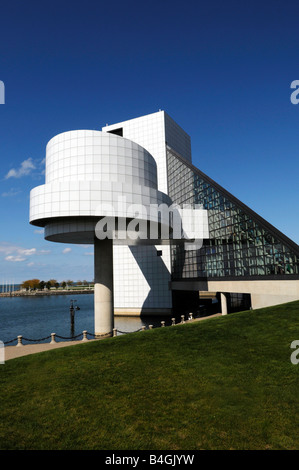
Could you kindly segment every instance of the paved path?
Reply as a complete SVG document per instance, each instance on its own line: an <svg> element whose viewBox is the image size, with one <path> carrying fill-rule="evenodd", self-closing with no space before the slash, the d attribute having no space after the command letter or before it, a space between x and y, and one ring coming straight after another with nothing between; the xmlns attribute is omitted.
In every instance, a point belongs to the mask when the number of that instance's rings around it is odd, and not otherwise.
<svg viewBox="0 0 299 470"><path fill-rule="evenodd" d="M70 346L78 344L83 344L87 341L79 341L75 341L59 342L53 344L49 343L30 344L21 346L7 346L3 349L5 349L5 361L16 358L32 354L64 347ZM96 341L92 339L88 341Z"/></svg>
<svg viewBox="0 0 299 470"><path fill-rule="evenodd" d="M21 346L7 346L3 349L5 349L5 361L16 358L32 354L64 347L71 346L79 344L85 344L86 341L79 340L77 341L72 341L51 343L47 343L29 344ZM216 314L204 317L195 318L190 322L194 322L204 320L210 318L221 316L221 312ZM98 339L92 339L87 341L97 341L105 338L100 338ZM190 321L186 321L188 324Z"/></svg>

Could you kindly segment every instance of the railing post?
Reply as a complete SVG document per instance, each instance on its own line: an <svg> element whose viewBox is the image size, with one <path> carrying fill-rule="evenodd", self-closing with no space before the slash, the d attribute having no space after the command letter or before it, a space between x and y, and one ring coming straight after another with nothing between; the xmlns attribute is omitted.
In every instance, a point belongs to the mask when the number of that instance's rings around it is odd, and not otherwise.
<svg viewBox="0 0 299 470"><path fill-rule="evenodd" d="M147 326L141 326L141 330L144 331L145 331L146 327Z"/></svg>
<svg viewBox="0 0 299 470"><path fill-rule="evenodd" d="M87 331L85 329L83 332L83 336L82 341L85 341L83 342L88 341L87 335Z"/></svg>
<svg viewBox="0 0 299 470"><path fill-rule="evenodd" d="M116 337L117 335L117 329L115 328L113 328L113 337Z"/></svg>
<svg viewBox="0 0 299 470"><path fill-rule="evenodd" d="M175 326L175 318L170 319L172 320L172 326Z"/></svg>
<svg viewBox="0 0 299 470"><path fill-rule="evenodd" d="M185 323L185 315L181 315L181 322L182 324Z"/></svg>
<svg viewBox="0 0 299 470"><path fill-rule="evenodd" d="M55 340L56 333L51 333L51 340L50 344L52 344L56 343L56 338Z"/></svg>
<svg viewBox="0 0 299 470"><path fill-rule="evenodd" d="M149 329L153 329L153 325L149 325Z"/></svg>
<svg viewBox="0 0 299 470"><path fill-rule="evenodd" d="M192 320L193 320L193 314L191 311L189 314L189 318L187 319Z"/></svg>
<svg viewBox="0 0 299 470"><path fill-rule="evenodd" d="M165 321L161 321L161 327L165 327Z"/></svg>
<svg viewBox="0 0 299 470"><path fill-rule="evenodd" d="M20 334L17 338L18 340L17 347L23 346L22 341L22 337Z"/></svg>

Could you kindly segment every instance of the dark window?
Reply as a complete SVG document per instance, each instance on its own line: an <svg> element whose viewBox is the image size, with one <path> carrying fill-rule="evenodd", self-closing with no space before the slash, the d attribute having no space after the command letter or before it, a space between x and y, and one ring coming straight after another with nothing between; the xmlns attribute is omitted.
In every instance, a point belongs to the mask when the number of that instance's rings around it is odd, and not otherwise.
<svg viewBox="0 0 299 470"><path fill-rule="evenodd" d="M123 128L117 128L119 129L115 129L107 132L109 133L117 135L123 137Z"/></svg>

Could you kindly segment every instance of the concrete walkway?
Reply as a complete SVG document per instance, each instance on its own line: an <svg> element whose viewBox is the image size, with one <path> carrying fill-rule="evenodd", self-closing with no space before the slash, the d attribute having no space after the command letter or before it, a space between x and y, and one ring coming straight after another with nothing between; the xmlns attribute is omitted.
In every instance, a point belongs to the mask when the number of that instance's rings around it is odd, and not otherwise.
<svg viewBox="0 0 299 470"><path fill-rule="evenodd" d="M78 341L57 342L53 344L49 343L30 344L21 346L7 346L4 348L5 352L5 361L16 358L32 354L64 347L71 346L79 344L85 344L87 341L80 340ZM96 341L93 339L88 341Z"/></svg>
<svg viewBox="0 0 299 470"><path fill-rule="evenodd" d="M7 346L4 348L5 352L5 361L16 358L32 354L55 349L63 347L71 346L80 344L84 344L90 341L98 341L105 338L100 338L96 339L91 339L87 341L77 340L79 341L71 341L51 343L46 343L30 344L19 346ZM196 318L192 320L186 320L186 323L201 321L210 318L221 316L221 312L210 316ZM181 324L177 323L176 326Z"/></svg>
<svg viewBox="0 0 299 470"><path fill-rule="evenodd" d="M222 313L215 313L217 314L213 314L208 316L196 318L190 321L198 321L205 320L210 318L214 318L217 317L222 316Z"/></svg>

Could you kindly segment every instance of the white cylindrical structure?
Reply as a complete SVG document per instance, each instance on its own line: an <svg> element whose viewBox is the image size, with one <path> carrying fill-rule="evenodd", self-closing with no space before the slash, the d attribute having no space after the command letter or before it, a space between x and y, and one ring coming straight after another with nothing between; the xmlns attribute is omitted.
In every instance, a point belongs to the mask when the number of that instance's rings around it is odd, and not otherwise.
<svg viewBox="0 0 299 470"><path fill-rule="evenodd" d="M94 286L94 317L95 335L112 335L114 326L113 290L113 245L112 240L108 239L102 240L95 238L94 249L95 249L94 256L94 271L95 275Z"/></svg>
<svg viewBox="0 0 299 470"><path fill-rule="evenodd" d="M227 299L225 294L224 293L220 293L221 301L221 309L222 315L227 315L228 312L227 307Z"/></svg>
<svg viewBox="0 0 299 470"><path fill-rule="evenodd" d="M143 209L140 219L148 222L151 205L171 204L171 199L165 194L159 191L157 185L157 165L152 155L141 146L125 138L112 134L89 130L79 130L59 134L50 140L46 149L46 173L45 184L32 189L30 195L30 224L45 228L45 239L56 242L82 244L95 244L95 284L94 295L95 335L111 334L113 329L113 243L111 239L97 240L96 224L101 222L104 217L112 217L123 223L122 227L126 227L130 220L136 217L134 208L138 205Z"/></svg>
<svg viewBox="0 0 299 470"><path fill-rule="evenodd" d="M139 204L148 209L153 204L171 204L171 200L168 196L157 189L157 166L155 160L144 148L129 140L119 136L98 131L78 130L60 134L49 141L46 150L46 179L45 184L33 188L30 193L30 223L37 226L45 227L45 240L68 243L89 244L93 243L96 223L101 217L113 215L117 217L126 217L130 206ZM114 214L110 214L113 207Z"/></svg>

